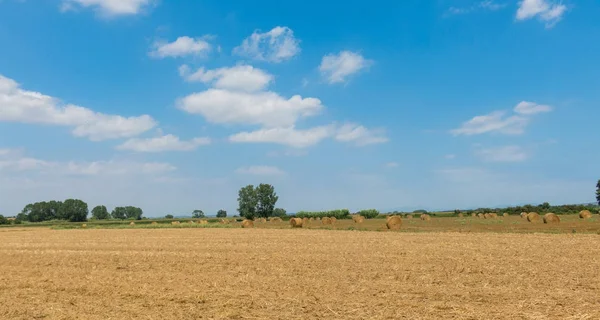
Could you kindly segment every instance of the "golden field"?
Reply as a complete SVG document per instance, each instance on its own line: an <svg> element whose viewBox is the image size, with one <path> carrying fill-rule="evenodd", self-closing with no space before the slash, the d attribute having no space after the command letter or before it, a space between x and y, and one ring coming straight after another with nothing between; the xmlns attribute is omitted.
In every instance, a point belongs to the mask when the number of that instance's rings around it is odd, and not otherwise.
<svg viewBox="0 0 600 320"><path fill-rule="evenodd" d="M343 230L293 229L258 224L254 229L230 228L94 229L52 230L44 228L0 228L0 318L5 319L600 319L600 234L581 234L584 228L593 228L597 222L572 221L580 228L576 234L532 233L493 233L462 229L458 218L434 219L427 230L422 220L411 224L405 220L402 232L367 232ZM452 224L451 232L435 232L436 223ZM335 228L345 229L352 221L338 222ZM380 220L365 221L366 226L385 223ZM566 220L564 231L572 228ZM542 224L533 228L550 228Z"/></svg>

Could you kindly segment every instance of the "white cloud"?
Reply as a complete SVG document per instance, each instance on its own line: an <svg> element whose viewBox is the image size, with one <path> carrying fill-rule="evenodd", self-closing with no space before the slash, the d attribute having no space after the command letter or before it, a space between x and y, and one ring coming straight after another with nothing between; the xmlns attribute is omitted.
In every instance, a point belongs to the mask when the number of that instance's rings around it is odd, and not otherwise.
<svg viewBox="0 0 600 320"><path fill-rule="evenodd" d="M247 65L240 65L228 68L222 68L210 70L206 70L203 68L198 69L196 72L192 73L187 65L182 65L179 69L180 75L187 81L193 82L196 81L209 84L216 88L223 89L237 90L250 92L259 91L266 88L274 78L272 75L260 69Z"/></svg>
<svg viewBox="0 0 600 320"><path fill-rule="evenodd" d="M480 148L475 151L476 155L485 161L492 162L521 162L526 160L529 158L529 154L522 148L519 146L510 145L512 146L495 147L491 148Z"/></svg>
<svg viewBox="0 0 600 320"><path fill-rule="evenodd" d="M139 152L154 152L177 151L191 151L202 145L207 145L211 143L210 138L203 137L195 138L189 141L182 141L176 136L170 134L153 138L145 139L133 138L116 147L120 150L129 150Z"/></svg>
<svg viewBox="0 0 600 320"><path fill-rule="evenodd" d="M373 64L372 60L365 59L361 54L349 51L342 51L338 54L330 54L323 57L319 69L323 77L325 77L330 84L343 82L347 81L347 77L369 67Z"/></svg>
<svg viewBox="0 0 600 320"><path fill-rule="evenodd" d="M318 114L324 108L320 100L315 98L303 98L298 95L294 95L290 99L286 99L273 92L261 92L253 93L237 92L219 89L209 89L209 90L189 95L178 101L178 107L186 112L201 115L209 121L214 123L245 124L256 124L268 127L284 127L293 126L298 119Z"/></svg>
<svg viewBox="0 0 600 320"><path fill-rule="evenodd" d="M278 168L273 166L251 166L247 167L242 167L237 169L235 173L242 174L254 175L269 176L276 176L285 175L285 172Z"/></svg>
<svg viewBox="0 0 600 320"><path fill-rule="evenodd" d="M498 133L515 135L522 134L529 121L527 118L519 116L512 116L506 117L506 112L502 111L496 111L489 114L480 116L476 116L470 120L462 124L460 128L452 130L451 133L455 135L474 135L492 132L498 132Z"/></svg>
<svg viewBox="0 0 600 320"><path fill-rule="evenodd" d="M515 115L509 115L504 111L495 111L486 115L476 116L468 121L463 123L460 128L451 130L452 135L474 135L493 132L510 135L519 135L524 133L525 129L530 122L531 116L540 113L550 112L553 108L546 105L542 105L531 102L522 101L513 108Z"/></svg>
<svg viewBox="0 0 600 320"><path fill-rule="evenodd" d="M149 54L150 56L155 58L178 57L182 57L192 55L204 55L212 50L212 45L207 40L211 36L206 36L199 38L193 38L186 36L177 38L173 43L160 40L153 43L153 49Z"/></svg>
<svg viewBox="0 0 600 320"><path fill-rule="evenodd" d="M302 148L311 146L317 144L324 139L331 136L333 130L333 126L327 126L315 127L310 129L300 130L296 129L293 127L280 128L265 128L250 132L243 132L235 134L229 137L230 142L247 143L273 143L285 145L297 148Z"/></svg>
<svg viewBox="0 0 600 320"><path fill-rule="evenodd" d="M537 17L540 21L544 22L547 28L550 28L560 21L567 9L567 7L560 3L556 3L550 0L524 0L519 3L519 7L516 14L516 19L520 21L531 19Z"/></svg>
<svg viewBox="0 0 600 320"><path fill-rule="evenodd" d="M540 113L544 113L552 111L552 107L547 105L543 105L537 104L533 102L522 101L514 108L514 112L524 115L532 115Z"/></svg>
<svg viewBox="0 0 600 320"><path fill-rule="evenodd" d="M12 122L46 124L73 127L72 133L79 137L86 137L94 141L132 137L138 135L155 127L156 123L150 116L146 115L134 117L125 117L117 115L108 115L75 105L62 105L57 99L38 92L22 90L15 81L0 75L0 122Z"/></svg>
<svg viewBox="0 0 600 320"><path fill-rule="evenodd" d="M154 1L148 0L63 0L61 6L61 10L64 11L74 10L78 6L86 8L93 7L103 14L112 16L119 15L134 15L140 13L144 7L149 5Z"/></svg>
<svg viewBox="0 0 600 320"><path fill-rule="evenodd" d="M116 161L117 160L104 161L82 162L60 162L43 160L24 156L20 151L13 150L0 156L0 172L11 172L15 173L27 171L32 171L45 174L64 175L113 175L136 174L158 174L173 171L177 168L167 163L151 162Z"/></svg>
<svg viewBox="0 0 600 320"><path fill-rule="evenodd" d="M293 32L290 28L278 26L265 33L260 33L256 31L249 37L243 40L242 44L233 50L234 54L257 60L278 63L291 58L300 53L299 41L294 36Z"/></svg>
<svg viewBox="0 0 600 320"><path fill-rule="evenodd" d="M384 131L380 129L372 130L365 127L364 126L351 123L348 123L338 128L335 137L336 140L344 142L350 142L354 143L358 146L364 146L374 144L378 144L388 142L389 140L385 135Z"/></svg>

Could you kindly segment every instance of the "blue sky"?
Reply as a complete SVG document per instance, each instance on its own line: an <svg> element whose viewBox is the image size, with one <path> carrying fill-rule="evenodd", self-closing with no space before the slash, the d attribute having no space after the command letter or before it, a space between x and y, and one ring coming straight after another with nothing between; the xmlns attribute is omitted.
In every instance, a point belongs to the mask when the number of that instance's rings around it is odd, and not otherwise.
<svg viewBox="0 0 600 320"><path fill-rule="evenodd" d="M280 197L279 205L289 211L333 209L443 209L548 202L555 204L593 202L595 181L600 178L598 141L600 52L600 3L578 0L472 1L356 1L336 2L226 1L78 0L0 0L0 212L11 215L21 210L26 203L53 199L80 198L93 205L135 205L143 208L147 216L187 213L197 208L212 213L222 208L234 213L238 189L246 184L273 183Z"/></svg>

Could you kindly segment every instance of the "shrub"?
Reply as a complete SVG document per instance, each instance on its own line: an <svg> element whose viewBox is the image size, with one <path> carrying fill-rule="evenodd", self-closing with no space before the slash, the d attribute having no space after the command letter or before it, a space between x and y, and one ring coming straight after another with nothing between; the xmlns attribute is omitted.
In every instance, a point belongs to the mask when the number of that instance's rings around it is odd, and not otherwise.
<svg viewBox="0 0 600 320"><path fill-rule="evenodd" d="M315 212L309 212L301 211L295 214L295 217L300 218L317 218L330 217L334 217L337 219L346 219L350 218L350 213L348 209L338 209L340 210L335 210Z"/></svg>
<svg viewBox="0 0 600 320"><path fill-rule="evenodd" d="M9 224L8 218L7 220L3 215L0 215L0 225L5 225Z"/></svg>
<svg viewBox="0 0 600 320"><path fill-rule="evenodd" d="M371 219L375 218L379 215L379 211L378 211L374 209L370 209L366 210L362 210L357 213L367 219Z"/></svg>

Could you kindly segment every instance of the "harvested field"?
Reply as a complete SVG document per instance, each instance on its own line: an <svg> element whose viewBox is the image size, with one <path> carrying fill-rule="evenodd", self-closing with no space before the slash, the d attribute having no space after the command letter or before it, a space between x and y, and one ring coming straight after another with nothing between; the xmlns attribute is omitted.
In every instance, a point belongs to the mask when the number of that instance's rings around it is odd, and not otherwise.
<svg viewBox="0 0 600 320"><path fill-rule="evenodd" d="M0 319L338 319L600 319L600 278L594 270L600 270L600 236L595 234L582 235L473 233L429 233L369 232L292 229L222 229L200 228L154 229L111 229L53 230L39 228L19 229L0 229ZM581 272L582 265L591 272Z"/></svg>

